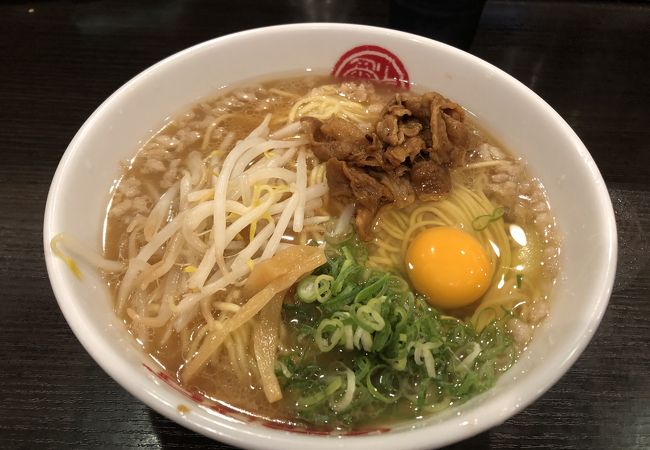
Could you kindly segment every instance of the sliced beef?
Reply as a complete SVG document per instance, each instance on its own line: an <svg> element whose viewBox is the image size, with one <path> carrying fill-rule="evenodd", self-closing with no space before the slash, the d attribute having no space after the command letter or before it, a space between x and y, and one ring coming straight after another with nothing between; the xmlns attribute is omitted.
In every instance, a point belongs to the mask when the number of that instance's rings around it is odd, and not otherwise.
<svg viewBox="0 0 650 450"><path fill-rule="evenodd" d="M339 141L332 141L330 142L314 143L312 149L315 156L322 161L326 161L332 158L347 162L355 166L362 167L376 167L380 168L383 164L381 153L375 148L370 145L363 145Z"/></svg>
<svg viewBox="0 0 650 450"><path fill-rule="evenodd" d="M359 145L354 143L339 141L329 141L325 142L314 142L312 150L317 158L322 161L326 161L332 158L347 161L349 160L363 157L363 155L357 155L361 150Z"/></svg>
<svg viewBox="0 0 650 450"><path fill-rule="evenodd" d="M399 118L406 116L411 116L412 114L410 110L403 106L399 97L400 96L396 96L394 102L387 105L384 111L384 115L388 114L393 115Z"/></svg>
<svg viewBox="0 0 650 450"><path fill-rule="evenodd" d="M330 189L330 195L340 201L346 203L356 202L356 210L355 223L358 235L361 239L366 241L372 239L372 229L375 217L380 207L385 204L393 201L393 195L389 189L370 175L364 170L350 166L345 162L332 158L326 164L328 184Z"/></svg>
<svg viewBox="0 0 650 450"><path fill-rule="evenodd" d="M330 158L326 164L326 174L329 190L329 196L344 204L348 204L354 202L355 198L351 189L349 180L344 171L345 163L334 158Z"/></svg>
<svg viewBox="0 0 650 450"><path fill-rule="evenodd" d="M415 193L412 185L408 177L409 176L397 176L386 173L379 174L380 181L391 193L393 201L398 208L402 208L411 204L415 201Z"/></svg>
<svg viewBox="0 0 650 450"><path fill-rule="evenodd" d="M464 122L465 117L463 109L457 104L435 92L428 92L422 95L406 94L398 94L392 102L384 110L384 116L378 124L392 124L397 118L394 112L399 111L403 123L397 122L394 128L384 127L383 132L389 138L384 140L388 145L396 146L394 136L412 136L419 135L426 142L430 158L441 164L449 166L459 166L465 164L465 155L471 143L471 134ZM418 130L413 120L422 127ZM387 129L391 130L390 134L385 133ZM382 136L378 128L378 135ZM408 110L408 114L403 113Z"/></svg>
<svg viewBox="0 0 650 450"><path fill-rule="evenodd" d="M359 144L367 144L368 142L365 134L358 126L351 122L341 118L334 116L333 117L323 122L320 128L321 132L327 137L333 140Z"/></svg>
<svg viewBox="0 0 650 450"><path fill-rule="evenodd" d="M399 127L401 132L407 137L413 137L418 135L423 129L423 127L421 123L415 119L410 119L403 122Z"/></svg>
<svg viewBox="0 0 650 450"><path fill-rule="evenodd" d="M390 114L386 114L377 124L376 128L377 136L385 143L392 147L402 145L409 137L416 137L424 129L421 123L414 119L401 120L400 117Z"/></svg>
<svg viewBox="0 0 650 450"><path fill-rule="evenodd" d="M404 136L403 132L400 132L398 124L398 117L391 114L387 114L377 123L376 130L377 134L381 140L389 145L395 146L401 144L404 140Z"/></svg>
<svg viewBox="0 0 650 450"><path fill-rule="evenodd" d="M425 160L415 163L412 167L410 173L410 180L417 198L422 201L439 200L445 197L451 191L451 176L448 168L439 165L432 161Z"/></svg>
<svg viewBox="0 0 650 450"><path fill-rule="evenodd" d="M369 175L364 170L344 165L343 170L349 181L351 189L357 201L357 205L370 210L375 214L381 205L392 201L392 196L389 190L379 182Z"/></svg>
<svg viewBox="0 0 650 450"><path fill-rule="evenodd" d="M313 142L322 142L326 140L325 135L321 131L321 127L322 123L319 119L312 117L308 116L300 119L301 126L306 135L310 136Z"/></svg>
<svg viewBox="0 0 650 450"><path fill-rule="evenodd" d="M390 146L386 148L384 155L385 161L394 168L406 162L413 161L420 152L426 149L425 141L421 137L415 136L417 137L410 137L401 144L396 146Z"/></svg>
<svg viewBox="0 0 650 450"><path fill-rule="evenodd" d="M381 167L383 163L382 157L383 149L381 143L376 141L373 136L366 136L361 129L354 124L346 120L334 117L323 122L313 118L307 117L302 119L304 129L312 136L313 152L319 160L326 161L332 158L347 162L357 167Z"/></svg>
<svg viewBox="0 0 650 450"><path fill-rule="evenodd" d="M477 145L476 137L465 123L464 110L457 104L435 92L429 92L422 95L399 93L385 105L372 133L366 134L355 124L342 118L334 117L323 122L312 118L302 118L303 127L311 137L315 156L322 161L327 161L327 177L331 196L345 203L355 202L357 233L362 240L370 239L375 216L382 205L393 202L399 207L407 206L417 199L424 201L442 199L451 189L450 168L464 165L470 149Z"/></svg>
<svg viewBox="0 0 650 450"><path fill-rule="evenodd" d="M358 237L363 241L368 241L372 240L373 236L372 229L374 225L375 219L378 209L373 211L374 210L361 206L357 206L355 216L355 228L357 232Z"/></svg>
<svg viewBox="0 0 650 450"><path fill-rule="evenodd" d="M463 122L465 117L464 112L461 107L457 104L436 93L428 93L427 95L430 102L430 115L431 145L430 158L440 164L451 166L459 166L464 165L469 141L469 131Z"/></svg>
<svg viewBox="0 0 650 450"><path fill-rule="evenodd" d="M359 204L367 207L370 209L376 209L382 202L391 201L393 197L389 189L384 186L364 170L350 166L345 162L332 158L326 162L326 172L331 196L343 201L356 200Z"/></svg>
<svg viewBox="0 0 650 450"><path fill-rule="evenodd" d="M421 121L425 122L429 120L431 112L430 106L431 100L428 92L421 96L412 94L398 94L396 100L405 108L411 112L411 116Z"/></svg>

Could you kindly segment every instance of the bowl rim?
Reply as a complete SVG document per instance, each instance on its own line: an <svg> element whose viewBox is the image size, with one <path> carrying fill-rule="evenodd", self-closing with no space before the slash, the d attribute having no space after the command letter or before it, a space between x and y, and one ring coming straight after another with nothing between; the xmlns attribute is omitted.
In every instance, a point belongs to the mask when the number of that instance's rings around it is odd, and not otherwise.
<svg viewBox="0 0 650 450"><path fill-rule="evenodd" d="M86 350L104 371L135 397L162 415L179 424L203 435L230 444L248 448L281 449L301 441L317 449L363 447L394 448L398 445L408 448L432 448L432 427L455 421L458 426L452 427L438 435L434 445L441 446L460 441L500 424L534 402L563 376L588 345L602 319L612 291L617 262L617 233L613 207L603 179L593 159L577 135L557 112L534 92L506 72L475 56L440 42L412 34L380 27L354 24L324 23L287 24L251 29L218 37L195 45L171 55L141 72L124 84L96 108L75 135L59 162L48 193L43 224L43 244L48 275L59 306L73 332ZM598 205L602 213L606 258L603 276L596 280L598 296L593 302L591 313L582 326L582 332L570 350L557 363L550 376L547 372L531 373L512 388L524 401L512 401L506 414L495 414L495 406L488 402L478 405L462 418L465 423L481 416L479 423L462 424L455 416L442 422L408 430L409 442L400 441L403 431L379 435L347 436L343 439L319 436L310 436L267 428L239 426L215 416L213 423L216 427L210 427L179 415L175 406L165 401L152 390L142 388L133 376L134 369L128 364L114 364L123 358L111 349L105 338L83 318L83 312L74 299L74 295L64 279L58 276L54 257L49 250L56 215L55 208L61 185L70 161L81 151L79 144L91 128L97 124L98 116L124 93L158 70L205 48L225 44L243 37L262 37L271 33L282 33L307 30L378 32L396 39L406 39L452 53L506 80L515 89L522 91L559 125L591 175Z"/></svg>

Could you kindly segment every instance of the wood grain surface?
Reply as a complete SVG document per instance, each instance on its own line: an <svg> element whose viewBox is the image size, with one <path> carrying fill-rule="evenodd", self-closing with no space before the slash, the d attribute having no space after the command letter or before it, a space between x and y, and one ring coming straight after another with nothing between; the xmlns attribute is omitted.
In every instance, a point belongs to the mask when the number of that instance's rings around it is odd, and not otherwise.
<svg viewBox="0 0 650 450"><path fill-rule="evenodd" d="M57 306L48 281L43 258L42 221L48 187L59 160L75 132L98 105L128 79L159 60L190 45L234 31L273 24L308 21L341 21L387 26L391 23L389 2L376 0L276 0L272 2L188 0L184 1L61 1L5 1L0 4L0 299L0 448L230 448L195 434L157 414L124 391L93 362L71 332ZM607 183L616 212L620 249L617 279L608 310L591 344L570 371L535 403L505 423L451 448L650 449L650 230L650 74L650 5L641 2L487 1L470 51L508 72L539 94L567 120L589 148Z"/></svg>

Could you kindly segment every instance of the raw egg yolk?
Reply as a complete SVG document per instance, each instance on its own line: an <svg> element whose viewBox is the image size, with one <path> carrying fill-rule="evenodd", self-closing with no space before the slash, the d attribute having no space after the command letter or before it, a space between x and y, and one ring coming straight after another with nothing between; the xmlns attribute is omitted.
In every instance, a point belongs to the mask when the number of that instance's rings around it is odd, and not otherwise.
<svg viewBox="0 0 650 450"><path fill-rule="evenodd" d="M426 296L429 304L435 307L446 309L458 308L472 303L482 296L489 286L492 271L491 262L485 250L478 240L469 234L456 228L450 227L434 227L419 233L410 244L407 250L405 258L408 275L415 289Z"/></svg>

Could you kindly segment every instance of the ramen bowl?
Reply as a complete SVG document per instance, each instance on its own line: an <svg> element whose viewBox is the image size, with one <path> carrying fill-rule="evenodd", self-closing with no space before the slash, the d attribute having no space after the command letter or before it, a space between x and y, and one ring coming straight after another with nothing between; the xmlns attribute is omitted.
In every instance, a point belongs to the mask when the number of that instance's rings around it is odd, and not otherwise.
<svg viewBox="0 0 650 450"><path fill-rule="evenodd" d="M307 446L313 449L351 448L408 449L436 447L456 442L498 425L534 401L559 380L584 350L599 324L611 293L616 265L616 232L613 210L603 179L586 148L564 120L536 94L496 67L455 48L414 35L374 27L340 24L297 24L251 30L208 41L171 56L132 79L111 96L89 118L71 142L58 167L49 191L44 222L45 259L53 290L64 315L75 335L98 364L126 390L161 414L203 435L244 448L279 449ZM110 292L99 272L81 264L83 276L80 280L51 252L50 241L58 232L66 232L102 251L101 231L113 184L120 175L119 161L132 159L137 149L171 117L203 98L223 88L251 81L309 72L368 79L405 86L412 82L424 89L437 90L465 107L486 131L527 162L531 172L543 183L561 234L561 270L554 289L550 313L517 363L501 377L493 388L464 404L427 418L349 432L323 432L252 418L187 391L140 349L113 311Z"/></svg>

